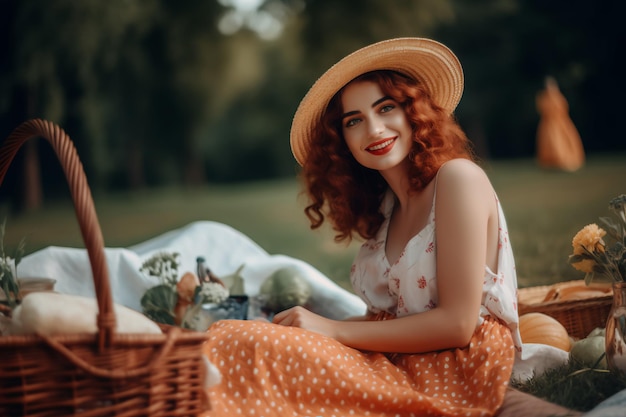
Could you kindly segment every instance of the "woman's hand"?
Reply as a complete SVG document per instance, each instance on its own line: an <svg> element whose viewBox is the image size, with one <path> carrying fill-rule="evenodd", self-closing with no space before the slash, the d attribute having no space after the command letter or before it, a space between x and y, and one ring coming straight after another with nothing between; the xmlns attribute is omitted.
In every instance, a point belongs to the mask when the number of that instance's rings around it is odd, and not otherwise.
<svg viewBox="0 0 626 417"><path fill-rule="evenodd" d="M300 306L297 306L290 309L282 311L274 316L273 323L286 326L297 327L315 332L329 337L336 338L336 322L314 313Z"/></svg>

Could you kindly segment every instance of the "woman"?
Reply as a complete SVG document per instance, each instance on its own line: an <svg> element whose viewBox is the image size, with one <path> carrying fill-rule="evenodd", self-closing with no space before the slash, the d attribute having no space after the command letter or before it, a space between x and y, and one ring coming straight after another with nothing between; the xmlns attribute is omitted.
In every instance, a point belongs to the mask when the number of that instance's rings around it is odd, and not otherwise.
<svg viewBox="0 0 626 417"><path fill-rule="evenodd" d="M331 320L299 307L277 313L272 323L222 321L210 327L211 338L205 349L210 361L219 367L225 380L211 391L212 415L383 416L433 415L456 416L492 416L502 406L516 353L521 351L516 304L516 275L505 220L495 193L485 173L473 162L469 142L452 115L463 90L463 74L458 60L446 46L428 39L402 38L377 43L347 56L326 72L312 87L296 111L291 132L291 148L300 166L310 202L305 211L314 229L328 219L337 233L337 241L361 237L364 241L350 272L355 293L369 306L365 316L342 321Z"/></svg>

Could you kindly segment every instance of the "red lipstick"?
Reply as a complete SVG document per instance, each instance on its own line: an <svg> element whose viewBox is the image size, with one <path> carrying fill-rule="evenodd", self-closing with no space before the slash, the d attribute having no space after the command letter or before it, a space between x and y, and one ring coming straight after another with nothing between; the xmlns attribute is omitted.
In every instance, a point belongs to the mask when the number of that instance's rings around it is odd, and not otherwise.
<svg viewBox="0 0 626 417"><path fill-rule="evenodd" d="M383 155L389 152L393 147L395 143L396 137L389 138L383 139L373 143L366 147L366 151L367 151L374 155Z"/></svg>

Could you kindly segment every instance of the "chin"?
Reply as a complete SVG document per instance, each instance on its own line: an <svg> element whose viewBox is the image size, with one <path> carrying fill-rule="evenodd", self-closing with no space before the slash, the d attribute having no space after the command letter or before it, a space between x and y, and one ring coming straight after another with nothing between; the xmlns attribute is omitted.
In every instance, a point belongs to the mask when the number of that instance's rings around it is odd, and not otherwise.
<svg viewBox="0 0 626 417"><path fill-rule="evenodd" d="M380 160L370 164L366 167L380 171L385 171L393 169L405 165L407 161L406 157L404 158L385 158L385 160Z"/></svg>

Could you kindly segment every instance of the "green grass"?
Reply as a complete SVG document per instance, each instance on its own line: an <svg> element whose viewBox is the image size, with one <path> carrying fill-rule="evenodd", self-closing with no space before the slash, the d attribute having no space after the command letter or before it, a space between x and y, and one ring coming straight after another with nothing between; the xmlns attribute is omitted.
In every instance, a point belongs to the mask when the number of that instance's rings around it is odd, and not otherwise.
<svg viewBox="0 0 626 417"><path fill-rule="evenodd" d="M548 370L540 376L533 376L527 381L512 380L511 385L520 390L573 410L586 411L593 409L596 405L622 390L626 389L626 375L618 372L585 367L572 360L565 364Z"/></svg>
<svg viewBox="0 0 626 417"><path fill-rule="evenodd" d="M295 179L280 180L231 185L213 185L192 189L162 189L131 193L122 193L93 197L106 244L110 247L123 247L135 244L196 220L211 220L225 223L246 234L270 253L287 255L307 261L345 288L349 288L348 274L351 262L360 242L356 241L349 245L334 243L332 230L328 227L315 231L310 230L303 212L305 201L300 195L300 186ZM610 215L607 208L609 199L626 192L626 154L591 156L582 170L572 173L539 169L532 159L490 162L485 163L485 169L492 181L504 208L515 253L520 288L582 278L567 262L573 235L586 224L598 221L598 217ZM22 237L26 237L28 254L49 245L83 247L71 201L50 203L41 211L11 215L0 202L0 218L8 217L5 244L10 250Z"/></svg>
<svg viewBox="0 0 626 417"><path fill-rule="evenodd" d="M104 196L93 196L105 243L108 247L126 247L146 240L194 221L205 220L217 221L231 226L245 234L271 254L286 254L306 261L345 287L348 282L347 273L357 245L335 244L330 228L326 227L321 230L311 231L303 212L304 202L299 196L300 188L295 179L232 185L212 185L200 188L186 189L162 189L131 193L120 193ZM5 244L8 249L14 248L22 237L26 237L26 251L29 253L50 245L76 247L84 247L71 201L51 203L42 210L8 217ZM0 220L7 215L7 210L0 207Z"/></svg>

